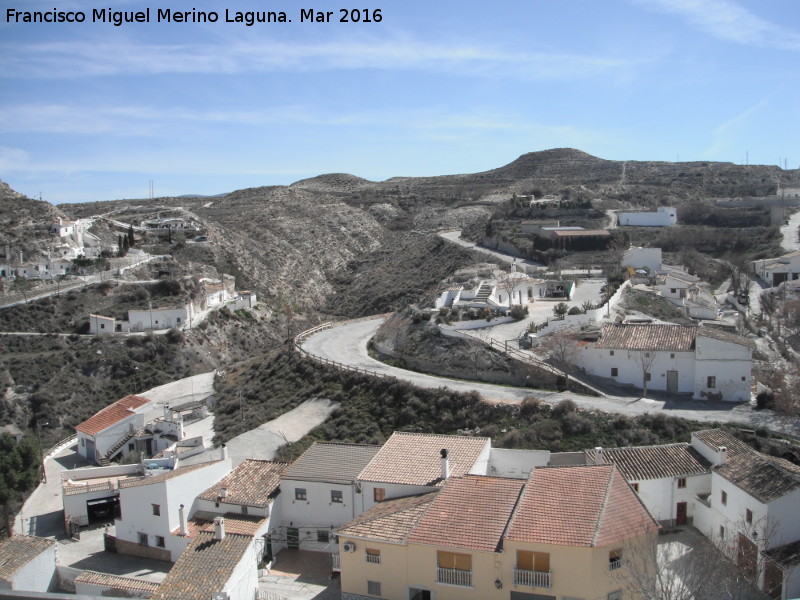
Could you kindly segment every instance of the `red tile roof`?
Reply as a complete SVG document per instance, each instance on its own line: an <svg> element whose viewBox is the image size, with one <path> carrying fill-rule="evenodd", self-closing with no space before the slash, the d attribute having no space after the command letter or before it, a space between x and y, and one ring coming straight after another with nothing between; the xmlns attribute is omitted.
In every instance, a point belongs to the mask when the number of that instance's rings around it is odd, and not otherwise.
<svg viewBox="0 0 800 600"><path fill-rule="evenodd" d="M104 408L88 419L75 427L77 431L90 435L95 435L100 432L134 414L135 410L151 402L149 399L139 396L133 395L129 395Z"/></svg>
<svg viewBox="0 0 800 600"><path fill-rule="evenodd" d="M201 494L199 498L205 500L260 507L266 507L270 499L279 488L281 475L288 467L288 463L249 459L243 462L224 478ZM224 487L227 491L227 496L221 500L221 492Z"/></svg>
<svg viewBox="0 0 800 600"><path fill-rule="evenodd" d="M314 442L295 462L291 464L283 474L282 479L306 481L318 481L345 484L349 484L353 482L361 471L370 461L379 450L379 446L334 442Z"/></svg>
<svg viewBox="0 0 800 600"><path fill-rule="evenodd" d="M177 561L152 597L158 600L209 600L212 593L222 591L253 541L251 536L228 534L221 540L215 539L213 534L201 532L192 541Z"/></svg>
<svg viewBox="0 0 800 600"><path fill-rule="evenodd" d="M656 530L658 526L644 506L614 465L598 465L534 469L510 524L506 538L514 541L588 547L609 545L643 533Z"/></svg>
<svg viewBox="0 0 800 600"><path fill-rule="evenodd" d="M449 478L441 490L425 512L408 538L409 542L488 552L498 551L509 520L517 504L521 491L525 485L524 480L471 475Z"/></svg>
<svg viewBox="0 0 800 600"><path fill-rule="evenodd" d="M362 514L339 530L338 535L348 536L399 543L404 542L417 523L429 504L436 496L436 491L421 495L402 497L382 502Z"/></svg>
<svg viewBox="0 0 800 600"><path fill-rule="evenodd" d="M468 473L489 443L491 438L401 432L395 432L381 448L359 475L358 480L371 482L416 485L442 485L440 449L448 449L449 471L451 476L459 476Z"/></svg>
<svg viewBox="0 0 800 600"><path fill-rule="evenodd" d="M0 542L0 581L10 581L19 570L43 552L55 546L56 542L50 539L24 535L15 535Z"/></svg>
<svg viewBox="0 0 800 600"><path fill-rule="evenodd" d="M76 577L75 583L81 583L94 586L111 588L115 590L123 590L129 592L138 592L133 595L148 598L160 587L158 583L136 578L118 576L86 570Z"/></svg>
<svg viewBox="0 0 800 600"><path fill-rule="evenodd" d="M688 443L676 443L663 445L620 448L607 448L602 450L603 459L600 464L615 464L628 481L643 480L710 473L710 463L705 459ZM587 451L587 457L590 462L595 461L595 450Z"/></svg>
<svg viewBox="0 0 800 600"><path fill-rule="evenodd" d="M643 324L605 324L602 328L601 337L596 344L596 348L607 349L650 350L688 351L694 350L695 337L699 328L694 326Z"/></svg>

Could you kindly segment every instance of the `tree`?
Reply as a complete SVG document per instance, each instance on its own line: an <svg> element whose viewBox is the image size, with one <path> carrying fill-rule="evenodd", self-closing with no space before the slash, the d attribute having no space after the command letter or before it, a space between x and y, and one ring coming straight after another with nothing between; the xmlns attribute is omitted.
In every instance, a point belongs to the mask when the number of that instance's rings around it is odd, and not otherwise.
<svg viewBox="0 0 800 600"><path fill-rule="evenodd" d="M566 383L568 379L573 369L578 350L578 346L574 337L569 333L562 331L558 331L546 337L540 346L547 354L550 360L563 374Z"/></svg>
<svg viewBox="0 0 800 600"><path fill-rule="evenodd" d="M647 382L649 381L651 368L657 357L657 353L653 351L638 350L634 355L635 360L640 366L642 370L642 398L646 397L647 393Z"/></svg>
<svg viewBox="0 0 800 600"><path fill-rule="evenodd" d="M621 567L611 572L613 576L630 596L651 600L705 600L722 599L721 593L724 588L724 570L720 566L725 559L712 543L700 536L692 540L692 547L679 540L653 532L623 545L621 555Z"/></svg>
<svg viewBox="0 0 800 600"><path fill-rule="evenodd" d="M508 302L509 309L514 304L513 299L514 289L519 282L520 278L514 270L513 266L511 271L507 273L503 271L501 276L498 279L496 285L497 289L501 292L505 292ZM500 302L505 302L502 297L498 298Z"/></svg>
<svg viewBox="0 0 800 600"><path fill-rule="evenodd" d="M126 249L124 245L123 236L124 235L120 234L118 236L118 256L120 257L124 257L126 253ZM125 240L127 240L127 236L126 235Z"/></svg>
<svg viewBox="0 0 800 600"><path fill-rule="evenodd" d="M16 276L13 281L11 288L14 292L22 293L26 304L28 301L28 292L34 287L34 283L29 279L25 277Z"/></svg>
<svg viewBox="0 0 800 600"><path fill-rule="evenodd" d="M566 314L567 314L569 310L569 306L564 302L560 302L553 306L553 312L557 319L563 319Z"/></svg>
<svg viewBox="0 0 800 600"><path fill-rule="evenodd" d="M129 226L127 234L128 248L136 246L135 245L135 241L133 229L132 225L129 225Z"/></svg>
<svg viewBox="0 0 800 600"><path fill-rule="evenodd" d="M2 507L5 525L6 535L11 536L13 522L12 518L13 510L24 494L32 488L38 480L39 463L38 458L39 454L37 446L33 439L27 436L22 439L19 444L8 434L1 434L0 439L0 507Z"/></svg>

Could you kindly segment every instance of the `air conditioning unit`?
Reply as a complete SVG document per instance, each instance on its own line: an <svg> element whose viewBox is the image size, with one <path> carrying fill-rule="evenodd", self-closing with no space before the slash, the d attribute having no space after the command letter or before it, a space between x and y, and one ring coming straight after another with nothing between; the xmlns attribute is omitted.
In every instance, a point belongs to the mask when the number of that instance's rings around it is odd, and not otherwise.
<svg viewBox="0 0 800 600"><path fill-rule="evenodd" d="M356 548L355 544L352 542L347 542L343 544L343 550L346 552L354 552Z"/></svg>

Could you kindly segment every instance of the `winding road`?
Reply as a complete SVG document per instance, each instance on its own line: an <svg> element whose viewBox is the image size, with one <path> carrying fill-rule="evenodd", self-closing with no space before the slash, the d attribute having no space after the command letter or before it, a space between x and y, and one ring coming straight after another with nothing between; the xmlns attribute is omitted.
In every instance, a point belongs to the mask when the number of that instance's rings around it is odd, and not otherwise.
<svg viewBox="0 0 800 600"><path fill-rule="evenodd" d="M419 373L388 365L370 357L366 346L383 321L385 317L346 323L319 331L305 338L301 349L311 356L340 363L352 368L365 369L411 383L423 388L434 389L446 388L458 392L477 392L489 403L519 403L527 396L532 395L553 405L565 399L570 399L583 409L596 410L633 416L662 411L671 416L704 422L737 423L747 427L763 427L796 435L800 432L800 419L791 419L777 416L772 411L754 411L749 404L741 404L688 400L668 400L642 399L633 388L630 396L610 395L603 397L591 397L569 392L560 392L512 387L452 379Z"/></svg>

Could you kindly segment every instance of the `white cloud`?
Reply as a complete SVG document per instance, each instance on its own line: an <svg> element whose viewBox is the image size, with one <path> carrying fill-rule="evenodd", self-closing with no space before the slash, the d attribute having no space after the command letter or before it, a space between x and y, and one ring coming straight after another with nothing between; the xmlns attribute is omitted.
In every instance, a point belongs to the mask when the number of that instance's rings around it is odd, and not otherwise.
<svg viewBox="0 0 800 600"><path fill-rule="evenodd" d="M750 117L768 105L768 99L763 99L757 103L743 110L734 116L726 120L715 128L712 132L711 136L712 142L711 146L705 151L704 156L711 158L719 156L725 153L730 153L740 136L740 130L747 127Z"/></svg>
<svg viewBox="0 0 800 600"><path fill-rule="evenodd" d="M29 155L26 151L19 149L0 146L0 171L7 172L27 169L30 163L30 159Z"/></svg>
<svg viewBox="0 0 800 600"><path fill-rule="evenodd" d="M514 77L525 80L566 80L603 75L635 66L639 62L630 59L565 53L520 52L467 44L434 44L400 39L291 44L278 42L245 43L237 40L214 44L163 44L151 45L132 43L121 38L112 42L47 42L35 44L0 45L0 77L64 78L117 75L147 75L171 73L224 74L374 69L383 70L402 70L484 76Z"/></svg>
<svg viewBox="0 0 800 600"><path fill-rule="evenodd" d="M637 0L638 3L660 11L681 16L695 27L708 34L726 41L730 41L746 45L781 48L791 50L800 50L800 34L784 27L770 22L754 14L743 7L729 0Z"/></svg>

